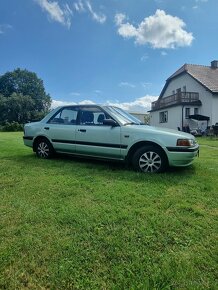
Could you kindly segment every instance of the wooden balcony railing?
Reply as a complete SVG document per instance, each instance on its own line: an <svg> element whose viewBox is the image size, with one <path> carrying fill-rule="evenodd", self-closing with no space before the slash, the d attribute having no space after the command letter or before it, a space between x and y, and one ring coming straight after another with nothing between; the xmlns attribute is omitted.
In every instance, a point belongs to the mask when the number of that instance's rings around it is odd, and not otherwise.
<svg viewBox="0 0 218 290"><path fill-rule="evenodd" d="M180 92L160 99L154 102L152 102L151 107L152 110L155 110L176 104L177 105L185 103L190 103L195 102L199 100L199 93L193 92Z"/></svg>

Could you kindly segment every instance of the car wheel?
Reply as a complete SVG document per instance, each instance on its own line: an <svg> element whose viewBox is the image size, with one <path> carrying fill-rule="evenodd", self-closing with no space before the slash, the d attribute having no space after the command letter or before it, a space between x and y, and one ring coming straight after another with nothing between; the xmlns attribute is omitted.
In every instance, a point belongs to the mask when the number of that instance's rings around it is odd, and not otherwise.
<svg viewBox="0 0 218 290"><path fill-rule="evenodd" d="M165 171L168 163L166 155L162 152L162 150L156 147L150 146L146 146L139 148L134 154L132 159L132 163L135 170L138 171L152 173L157 173Z"/></svg>
<svg viewBox="0 0 218 290"><path fill-rule="evenodd" d="M42 158L47 159L52 157L54 153L53 147L52 146L48 140L44 139L41 139L37 142L36 147L36 155L40 158Z"/></svg>

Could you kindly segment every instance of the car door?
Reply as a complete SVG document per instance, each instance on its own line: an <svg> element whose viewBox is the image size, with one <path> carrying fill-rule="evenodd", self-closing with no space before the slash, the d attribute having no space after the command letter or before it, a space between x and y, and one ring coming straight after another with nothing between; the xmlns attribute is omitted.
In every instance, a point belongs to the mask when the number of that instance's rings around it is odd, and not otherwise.
<svg viewBox="0 0 218 290"><path fill-rule="evenodd" d="M103 119L109 118L111 117L99 107L95 106L92 107L88 106L86 107L82 107L79 113L78 124L76 132L76 153L79 154L98 157L104 158L121 159L121 131L120 126L111 126L103 124Z"/></svg>
<svg viewBox="0 0 218 290"><path fill-rule="evenodd" d="M70 153L75 153L76 146L75 144L76 126L77 128L76 123L78 112L78 108L76 107L64 107L53 116L47 123L44 127L45 134L48 136L54 148L57 152Z"/></svg>

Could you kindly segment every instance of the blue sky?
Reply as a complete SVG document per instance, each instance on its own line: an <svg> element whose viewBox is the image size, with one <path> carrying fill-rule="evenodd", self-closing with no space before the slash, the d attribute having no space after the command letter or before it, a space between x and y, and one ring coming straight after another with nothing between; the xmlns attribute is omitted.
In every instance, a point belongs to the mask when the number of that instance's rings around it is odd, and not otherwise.
<svg viewBox="0 0 218 290"><path fill-rule="evenodd" d="M50 94L53 100L53 106L71 103L102 103L115 104L133 112L146 112L150 107L150 103L157 98L167 78L181 66L186 63L209 65L211 61L218 58L218 19L217 15L218 7L218 0L57 0L0 0L0 75L19 67L34 71L44 82L46 92Z"/></svg>

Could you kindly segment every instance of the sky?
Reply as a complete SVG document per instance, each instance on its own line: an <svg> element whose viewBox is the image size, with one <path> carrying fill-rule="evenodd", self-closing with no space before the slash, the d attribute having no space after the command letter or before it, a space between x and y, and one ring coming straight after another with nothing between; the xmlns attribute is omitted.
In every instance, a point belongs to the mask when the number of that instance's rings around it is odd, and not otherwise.
<svg viewBox="0 0 218 290"><path fill-rule="evenodd" d="M218 0L0 0L0 75L18 68L26 69L34 72L43 80L46 91L52 97L52 107L68 104L82 104L91 103L117 105L131 112L146 112L150 109L151 103L157 99L165 83L166 79L185 63L207 65L213 60L218 59L218 19L217 15L218 7Z"/></svg>

